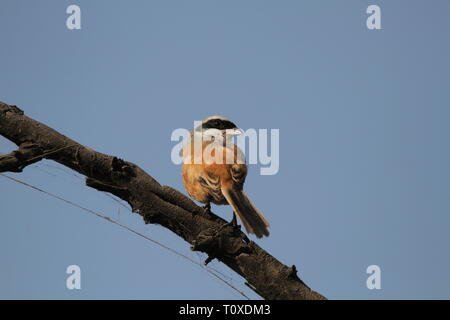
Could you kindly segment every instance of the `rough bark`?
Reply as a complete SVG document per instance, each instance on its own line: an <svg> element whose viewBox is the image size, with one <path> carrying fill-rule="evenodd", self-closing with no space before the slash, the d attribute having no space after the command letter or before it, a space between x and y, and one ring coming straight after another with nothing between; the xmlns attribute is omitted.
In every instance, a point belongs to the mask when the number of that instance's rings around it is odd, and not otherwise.
<svg viewBox="0 0 450 320"><path fill-rule="evenodd" d="M167 228L188 242L193 250L204 252L209 256L207 262L216 258L244 278L249 286L265 299L325 299L323 296L312 290L298 277L296 267L284 265L254 242L249 240L243 232L227 224L225 220L211 213L207 213L186 196L171 187L161 185L154 179L136 165L113 156L100 153L74 141L45 125L24 115L23 111L16 107L0 102L0 134L17 145L19 149L9 154L0 156L0 172L21 172L26 166L44 159L50 159L70 168L86 176L86 185L97 190L109 192L129 203L133 212L140 214L146 223L158 224Z"/></svg>

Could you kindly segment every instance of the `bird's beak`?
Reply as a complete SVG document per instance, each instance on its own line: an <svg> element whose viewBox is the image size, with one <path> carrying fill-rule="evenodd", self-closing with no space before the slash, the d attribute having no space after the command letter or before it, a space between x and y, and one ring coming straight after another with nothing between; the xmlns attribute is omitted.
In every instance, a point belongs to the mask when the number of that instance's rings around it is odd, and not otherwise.
<svg viewBox="0 0 450 320"><path fill-rule="evenodd" d="M234 136L242 135L244 132L243 130L238 128L233 128L235 129L231 129L229 135Z"/></svg>

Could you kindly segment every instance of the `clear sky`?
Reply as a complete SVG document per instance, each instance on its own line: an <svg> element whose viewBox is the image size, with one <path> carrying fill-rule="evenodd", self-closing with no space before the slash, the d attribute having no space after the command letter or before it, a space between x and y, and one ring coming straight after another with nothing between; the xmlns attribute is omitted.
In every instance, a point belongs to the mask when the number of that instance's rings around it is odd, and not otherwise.
<svg viewBox="0 0 450 320"><path fill-rule="evenodd" d="M243 128L280 128L280 171L274 176L260 176L259 165L251 165L246 184L247 193L271 222L271 237L257 242L285 264L296 265L303 280L314 289L332 299L450 298L450 182L448 141L450 136L450 2L446 0L422 1L396 0L296 1L212 1L208 0L178 1L1 0L0 7L0 100L21 107L27 115L96 150L135 162L162 183L183 190L179 167L170 162L171 132L177 128L190 128L194 121L213 114L228 116ZM192 263L128 232L59 201L0 177L0 298L37 298L240 299L240 295ZM28 167L22 174L9 174L121 221L200 262L206 257L190 251L187 244L160 226L144 225L140 216L132 214L106 196L88 188L69 170L48 161ZM82 7L82 30L66 29L66 8L73 3ZM66 267L73 264L81 266L82 290L66 289ZM380 5L382 30L366 29L366 7L372 4ZM382 290L368 290L366 268L370 265L380 265ZM215 261L210 264L252 298L259 298L243 285L242 279ZM230 220L231 208L214 206L213 211ZM14 145L0 137L0 154L13 150Z"/></svg>

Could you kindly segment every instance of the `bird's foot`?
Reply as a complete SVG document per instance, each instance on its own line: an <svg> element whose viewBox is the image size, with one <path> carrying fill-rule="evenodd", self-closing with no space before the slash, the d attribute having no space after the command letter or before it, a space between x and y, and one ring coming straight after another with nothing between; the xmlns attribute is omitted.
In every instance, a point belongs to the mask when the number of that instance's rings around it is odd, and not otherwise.
<svg viewBox="0 0 450 320"><path fill-rule="evenodd" d="M204 205L206 206L203 206L204 213L207 214L211 214L211 205L212 204L208 203L206 204Z"/></svg>
<svg viewBox="0 0 450 320"><path fill-rule="evenodd" d="M231 221L227 223L224 224L223 227L231 226L236 230L240 232L242 231L241 226L237 224L237 218L235 213L233 211L233 217ZM246 244L250 243L250 240L245 233L242 232L243 239Z"/></svg>
<svg viewBox="0 0 450 320"><path fill-rule="evenodd" d="M238 226L237 222L237 218L235 213L233 211L233 217L231 223L232 226L236 227Z"/></svg>
<svg viewBox="0 0 450 320"><path fill-rule="evenodd" d="M240 230L241 228L241 226L237 224L237 220L236 215L237 214L233 213L233 217L231 221L226 223L224 226L232 226L232 227L237 229Z"/></svg>

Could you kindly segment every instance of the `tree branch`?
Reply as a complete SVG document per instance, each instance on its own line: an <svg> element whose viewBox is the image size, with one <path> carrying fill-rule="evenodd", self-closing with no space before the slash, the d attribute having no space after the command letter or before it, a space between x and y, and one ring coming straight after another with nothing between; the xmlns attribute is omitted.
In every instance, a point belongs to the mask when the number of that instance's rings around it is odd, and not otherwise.
<svg viewBox="0 0 450 320"><path fill-rule="evenodd" d="M297 276L296 266L288 267L284 265L252 241L248 240L244 233L226 224L226 221L212 213L207 213L186 196L171 187L161 185L148 174L136 165L113 156L105 155L80 144L68 138L47 126L24 115L23 111L16 107L0 102L0 134L17 145L19 150L0 157L0 171L20 172L28 165L43 159L50 159L70 168L86 176L86 185L97 190L111 193L129 203L133 212L140 214L146 223L160 224L175 233L190 244L192 250L204 252L209 256L206 262L216 258L247 280L248 286L266 299L326 299L311 289Z"/></svg>

